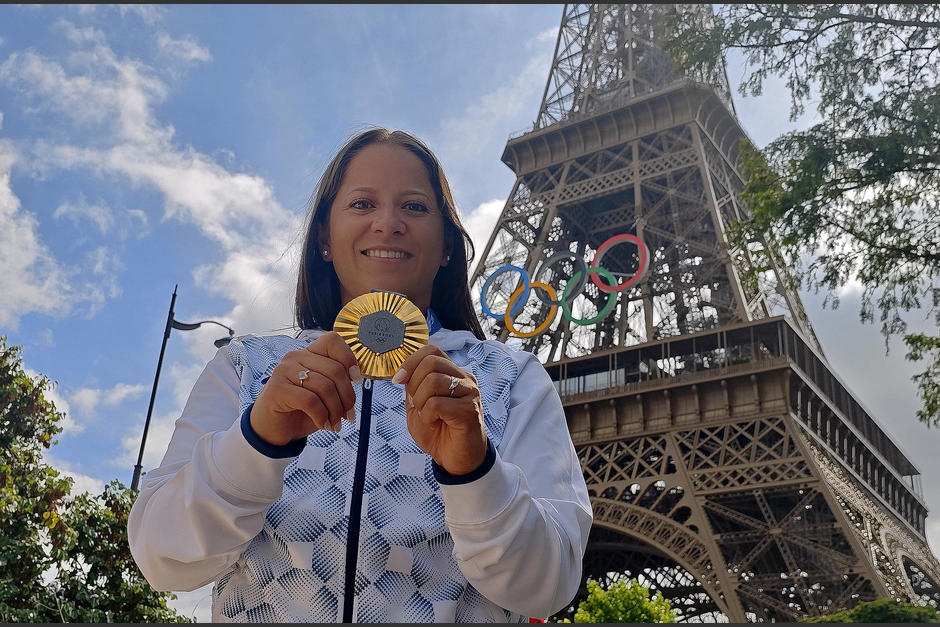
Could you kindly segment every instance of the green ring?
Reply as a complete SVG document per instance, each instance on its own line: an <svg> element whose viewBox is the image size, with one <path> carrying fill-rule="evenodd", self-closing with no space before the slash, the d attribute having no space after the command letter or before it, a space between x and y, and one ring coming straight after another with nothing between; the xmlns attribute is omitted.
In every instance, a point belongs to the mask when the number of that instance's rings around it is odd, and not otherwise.
<svg viewBox="0 0 940 627"><path fill-rule="evenodd" d="M561 306L563 314L568 320L582 326L592 324L598 321L606 316L616 300L615 294L611 293L607 293L607 300L605 305L598 313L595 317L580 320L573 317L570 312L567 297L569 288L576 284L582 272L577 270L567 282L561 298ZM610 271L603 267L590 267L587 274L599 274L605 278L610 285L616 285L617 279Z"/></svg>

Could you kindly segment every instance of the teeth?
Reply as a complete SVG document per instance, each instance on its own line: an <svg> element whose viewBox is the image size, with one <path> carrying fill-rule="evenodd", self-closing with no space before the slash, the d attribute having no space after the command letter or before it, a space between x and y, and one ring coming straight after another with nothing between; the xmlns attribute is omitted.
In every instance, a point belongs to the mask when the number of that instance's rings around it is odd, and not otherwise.
<svg viewBox="0 0 940 627"><path fill-rule="evenodd" d="M383 250L379 250L371 249L366 251L367 256L373 257L390 258L404 258L406 255L406 253L399 251Z"/></svg>

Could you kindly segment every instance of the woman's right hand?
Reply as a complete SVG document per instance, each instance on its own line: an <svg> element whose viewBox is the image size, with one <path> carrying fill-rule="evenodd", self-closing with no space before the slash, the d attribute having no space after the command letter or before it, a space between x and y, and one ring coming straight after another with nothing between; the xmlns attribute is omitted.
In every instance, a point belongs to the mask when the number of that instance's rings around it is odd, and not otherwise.
<svg viewBox="0 0 940 627"><path fill-rule="evenodd" d="M270 444L280 446L304 437L320 429L340 431L340 419L354 420L355 395L351 381L362 382L355 357L343 339L335 332L327 332L305 348L286 353L274 370L255 401L250 416L250 425L257 435ZM303 371L310 371L303 381L297 376Z"/></svg>

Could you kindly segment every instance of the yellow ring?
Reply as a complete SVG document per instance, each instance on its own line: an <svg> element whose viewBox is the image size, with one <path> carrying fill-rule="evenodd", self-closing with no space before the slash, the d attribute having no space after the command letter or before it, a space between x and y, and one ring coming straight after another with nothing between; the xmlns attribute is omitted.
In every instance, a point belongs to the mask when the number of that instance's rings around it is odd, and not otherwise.
<svg viewBox="0 0 940 627"><path fill-rule="evenodd" d="M528 338L540 333L547 328L554 319L557 312L558 306L553 304L550 309L549 314L543 322L531 332L524 333L517 330L512 324L510 317L510 312L513 308L515 304L515 300L518 299L525 287L521 286L514 291L509 300L504 318L505 323L510 332L522 338ZM530 288L541 288L547 293L551 301L557 301L557 295L554 289L549 285L543 282L530 282Z"/></svg>

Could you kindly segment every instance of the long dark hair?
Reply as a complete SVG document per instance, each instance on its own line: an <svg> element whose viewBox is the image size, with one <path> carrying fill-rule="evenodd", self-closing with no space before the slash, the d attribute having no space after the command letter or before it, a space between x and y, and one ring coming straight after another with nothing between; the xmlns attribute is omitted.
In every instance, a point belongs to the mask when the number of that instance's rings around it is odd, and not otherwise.
<svg viewBox="0 0 940 627"><path fill-rule="evenodd" d="M455 330L468 330L481 340L485 337L473 308L468 285L468 266L474 255L473 245L467 232L460 222L448 182L438 160L424 143L407 132L376 128L362 132L351 139L338 151L325 170L310 201L308 221L299 270L295 302L295 321L301 329L316 328L332 330L334 321L342 306L339 281L332 263L323 260L319 244L320 230L328 223L329 213L351 160L365 147L374 144L390 144L405 148L420 159L426 168L444 221L444 237L451 247L449 263L438 270L433 283L430 305L444 328Z"/></svg>

